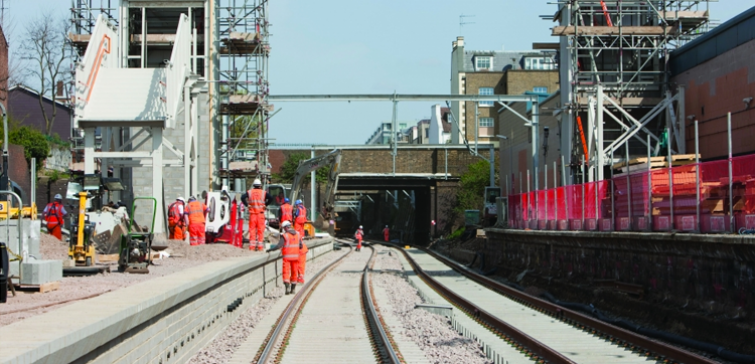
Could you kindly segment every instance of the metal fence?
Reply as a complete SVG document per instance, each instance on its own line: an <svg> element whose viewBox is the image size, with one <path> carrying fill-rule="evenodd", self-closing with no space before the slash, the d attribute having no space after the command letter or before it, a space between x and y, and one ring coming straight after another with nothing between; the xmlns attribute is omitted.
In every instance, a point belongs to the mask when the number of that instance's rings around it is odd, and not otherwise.
<svg viewBox="0 0 755 364"><path fill-rule="evenodd" d="M632 172L629 165L623 175L601 181L535 191L509 196L509 226L516 229L589 231L677 231L707 233L735 232L741 229L755 229L755 154L718 161L697 163L673 167L674 161L666 163L672 167Z"/></svg>

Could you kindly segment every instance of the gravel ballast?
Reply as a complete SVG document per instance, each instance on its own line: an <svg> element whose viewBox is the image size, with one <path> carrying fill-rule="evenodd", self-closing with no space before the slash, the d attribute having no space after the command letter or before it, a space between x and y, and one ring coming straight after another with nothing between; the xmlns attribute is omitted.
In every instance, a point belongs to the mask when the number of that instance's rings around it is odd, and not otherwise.
<svg viewBox="0 0 755 364"><path fill-rule="evenodd" d="M403 335L416 343L431 363L472 363L487 364L493 362L486 358L480 346L473 340L463 337L450 326L450 320L443 316L431 313L414 307L418 304L424 303L421 297L417 294L417 290L408 283L401 264L395 254L401 254L394 251L390 256L387 252L392 249L381 246L376 246L378 254L375 264L375 270L372 275L372 284L381 286L388 294L390 301L391 313L381 308L382 315L390 314L394 315L402 322L404 330Z"/></svg>
<svg viewBox="0 0 755 364"><path fill-rule="evenodd" d="M267 296L263 298L255 305L250 307L243 313L222 332L188 361L189 364L216 364L227 363L232 357L235 352L246 340L249 335L257 328L257 324L267 315L270 310L284 294L284 290L282 286L271 291ZM333 252L323 256L319 257L313 261L307 263L305 275L305 279L309 279L320 270L341 256L344 249L340 252Z"/></svg>

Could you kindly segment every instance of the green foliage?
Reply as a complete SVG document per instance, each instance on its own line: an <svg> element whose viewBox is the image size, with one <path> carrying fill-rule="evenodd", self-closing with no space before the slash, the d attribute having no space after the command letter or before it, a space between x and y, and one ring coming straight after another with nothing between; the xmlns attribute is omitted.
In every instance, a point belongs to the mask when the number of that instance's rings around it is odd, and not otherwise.
<svg viewBox="0 0 755 364"><path fill-rule="evenodd" d="M38 170L42 167L44 160L50 155L50 146L44 134L38 130L28 126L14 127L11 123L9 137L9 143L23 146L25 151L25 156L27 163L31 164L31 158L36 158L36 165ZM2 127L0 127L0 136L3 132Z"/></svg>
<svg viewBox="0 0 755 364"><path fill-rule="evenodd" d="M53 183L61 179L70 179L71 177L69 174L60 172L56 170L49 170L45 172L45 175L49 177L49 183Z"/></svg>
<svg viewBox="0 0 755 364"><path fill-rule="evenodd" d="M485 187L489 185L490 179L490 163L486 160L481 160L475 163L470 164L467 172L461 175L460 179L459 188L457 194L457 206L454 208L455 212L463 216L465 210L480 210L483 208ZM498 174L496 170L496 179Z"/></svg>
<svg viewBox="0 0 755 364"><path fill-rule="evenodd" d="M300 161L304 161L310 159L310 155L306 153L292 153L282 165L279 173L273 174L273 181L276 183L292 183L294 178L295 173ZM327 182L327 177L329 168L325 167L326 168L321 168L316 171L316 182L320 183ZM309 181L308 177L302 185L303 186L307 186Z"/></svg>
<svg viewBox="0 0 755 364"><path fill-rule="evenodd" d="M63 140L57 133L53 133L52 135L44 135L47 140L49 144L68 148L72 145L68 142Z"/></svg>
<svg viewBox="0 0 755 364"><path fill-rule="evenodd" d="M463 235L465 231L465 227L460 227L462 228L458 229L452 233L446 238L449 240L453 240L458 239Z"/></svg>

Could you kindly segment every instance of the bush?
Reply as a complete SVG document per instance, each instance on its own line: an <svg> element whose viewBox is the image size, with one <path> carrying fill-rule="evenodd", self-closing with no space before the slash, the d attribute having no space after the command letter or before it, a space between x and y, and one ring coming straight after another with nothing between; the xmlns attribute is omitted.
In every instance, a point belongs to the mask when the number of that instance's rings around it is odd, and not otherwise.
<svg viewBox="0 0 755 364"><path fill-rule="evenodd" d="M455 208L455 212L463 216L466 210L481 210L483 207L485 187L489 185L490 171L490 163L486 160L482 160L469 165L468 171L460 176L459 189L457 193L457 204ZM498 175L496 170L496 180Z"/></svg>
<svg viewBox="0 0 755 364"><path fill-rule="evenodd" d="M26 126L22 126L11 130L9 134L9 142L15 144L23 146L25 151L25 157L29 166L31 162L31 158L36 158L36 165L38 170L42 167L44 160L50 155L50 146L44 134L36 129Z"/></svg>
<svg viewBox="0 0 755 364"><path fill-rule="evenodd" d="M458 239L463 235L465 231L465 227L461 227L461 228L455 231L449 235L446 239L449 240L454 240Z"/></svg>

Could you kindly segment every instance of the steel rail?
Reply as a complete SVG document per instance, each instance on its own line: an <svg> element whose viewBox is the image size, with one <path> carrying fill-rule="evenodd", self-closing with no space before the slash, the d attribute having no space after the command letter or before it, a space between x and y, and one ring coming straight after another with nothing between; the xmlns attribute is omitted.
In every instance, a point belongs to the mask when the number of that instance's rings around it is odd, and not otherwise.
<svg viewBox="0 0 755 364"><path fill-rule="evenodd" d="M583 314L552 303L515 289L477 273L429 249L421 247L415 247L444 263L459 273L493 291L527 305L536 307L551 316L574 322L603 332L608 335L643 348L671 360L687 364L713 364L717 362L694 353L635 333Z"/></svg>
<svg viewBox="0 0 755 364"><path fill-rule="evenodd" d="M296 306L306 294L309 287L316 285L335 265L339 263L347 256L353 252L353 247L352 250L332 262L321 270L310 280L302 288L291 301L279 318L275 326L264 343L263 344L264 346L253 362L260 364L265 364L274 358L274 349L277 344L278 340L286 322Z"/></svg>
<svg viewBox="0 0 755 364"><path fill-rule="evenodd" d="M382 244L395 248L401 251L416 273L419 277L440 294L471 315L476 319L480 320L491 327L498 333L502 333L523 346L536 356L533 360L543 359L552 364L575 364L577 363L534 338L489 313L478 306L457 294L443 285L433 278L422 269L403 248L392 243L376 242Z"/></svg>
<svg viewBox="0 0 755 364"><path fill-rule="evenodd" d="M372 268L376 252L375 248L371 246L368 247L372 250L371 256L366 265L363 271L362 286L362 292L365 305L364 310L376 329L382 343L386 350L386 354L385 356L389 363L394 364L402 364L396 349L387 334L380 317L377 312L375 306L372 296L372 292L369 281L369 272Z"/></svg>

